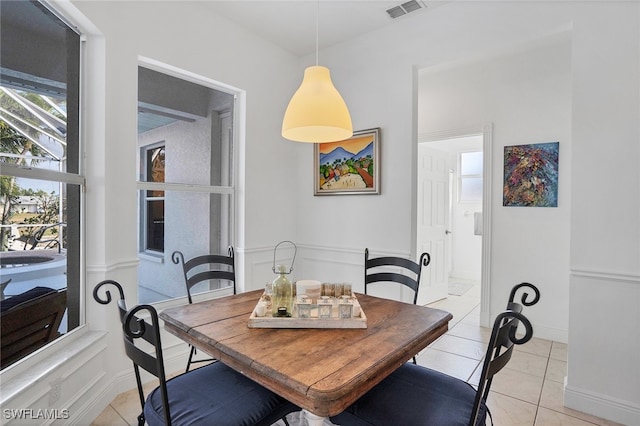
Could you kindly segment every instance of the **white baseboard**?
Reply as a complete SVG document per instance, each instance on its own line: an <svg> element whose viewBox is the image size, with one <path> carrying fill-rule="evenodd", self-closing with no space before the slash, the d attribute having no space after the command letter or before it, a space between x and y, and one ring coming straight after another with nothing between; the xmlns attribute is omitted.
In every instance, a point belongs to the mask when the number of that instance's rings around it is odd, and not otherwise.
<svg viewBox="0 0 640 426"><path fill-rule="evenodd" d="M116 375L111 382L97 393L85 407L79 412L74 414L70 420L70 424L89 424L110 404L117 395L135 389L136 384L134 371L132 367ZM165 365L165 371L167 375L177 372L182 372L186 366L188 355L188 346L185 342L180 345L174 345L184 347L173 347L173 345L168 347L164 357ZM141 371L143 382L154 381L158 380L145 371Z"/></svg>
<svg viewBox="0 0 640 426"><path fill-rule="evenodd" d="M568 330L564 330L536 325L534 328L534 337L561 343L568 343Z"/></svg>
<svg viewBox="0 0 640 426"><path fill-rule="evenodd" d="M456 279L470 281L476 281L480 283L482 277L480 273L474 271L456 270L452 270L448 277L450 281Z"/></svg>
<svg viewBox="0 0 640 426"><path fill-rule="evenodd" d="M88 403L79 410L74 410L69 420L69 424L83 425L90 424L97 418L112 401L118 393L118 386L115 380L110 383L101 389L98 393L94 394Z"/></svg>
<svg viewBox="0 0 640 426"><path fill-rule="evenodd" d="M564 390L564 405L569 408L583 412L622 424L627 425L640 425L640 406L634 405L627 401L612 398L608 396L565 385Z"/></svg>

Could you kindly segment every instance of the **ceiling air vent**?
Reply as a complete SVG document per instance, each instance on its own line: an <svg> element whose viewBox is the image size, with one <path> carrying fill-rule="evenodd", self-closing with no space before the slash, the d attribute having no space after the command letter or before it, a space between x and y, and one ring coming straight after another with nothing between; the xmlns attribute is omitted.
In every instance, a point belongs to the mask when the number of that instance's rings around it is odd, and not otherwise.
<svg viewBox="0 0 640 426"><path fill-rule="evenodd" d="M399 5L391 8L386 11L390 17L394 19L398 17L427 7L422 1L412 0L409 1Z"/></svg>

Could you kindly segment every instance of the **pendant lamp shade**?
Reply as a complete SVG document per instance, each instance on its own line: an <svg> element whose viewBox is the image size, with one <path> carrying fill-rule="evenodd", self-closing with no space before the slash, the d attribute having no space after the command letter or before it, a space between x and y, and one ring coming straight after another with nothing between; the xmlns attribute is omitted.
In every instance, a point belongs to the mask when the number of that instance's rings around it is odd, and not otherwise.
<svg viewBox="0 0 640 426"><path fill-rule="evenodd" d="M350 138L353 134L352 122L349 111L344 100L332 83L329 69L322 66L311 66L305 69L303 81L291 99L285 113L282 128L282 137L293 141L314 143L338 141Z"/></svg>

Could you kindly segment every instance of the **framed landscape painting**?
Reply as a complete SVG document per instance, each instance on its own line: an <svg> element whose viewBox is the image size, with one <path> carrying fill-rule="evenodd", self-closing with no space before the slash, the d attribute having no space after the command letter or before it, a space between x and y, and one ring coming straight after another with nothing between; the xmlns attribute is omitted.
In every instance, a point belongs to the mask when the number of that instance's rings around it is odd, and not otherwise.
<svg viewBox="0 0 640 426"><path fill-rule="evenodd" d="M537 144L510 146L504 146L504 169L503 206L548 207L558 207L558 176L559 142L550 142Z"/></svg>
<svg viewBox="0 0 640 426"><path fill-rule="evenodd" d="M367 194L380 194L379 179L380 172L379 163L380 128L355 131L352 137L343 141L314 144L314 195Z"/></svg>

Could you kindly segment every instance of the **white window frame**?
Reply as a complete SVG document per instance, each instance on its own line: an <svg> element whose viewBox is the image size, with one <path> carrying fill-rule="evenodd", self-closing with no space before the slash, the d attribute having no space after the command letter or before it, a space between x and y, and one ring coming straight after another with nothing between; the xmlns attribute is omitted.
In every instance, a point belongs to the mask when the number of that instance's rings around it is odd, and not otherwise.
<svg viewBox="0 0 640 426"><path fill-rule="evenodd" d="M238 162L240 147L239 123L242 117L241 106L237 105L239 98L244 99L243 92L239 89L147 57L138 56L138 66L146 68L209 88L232 95L234 99L234 107L231 113L223 112L220 117L229 116L232 121L231 135L228 146L223 146L223 152L228 153L231 170L224 176L229 176L228 185L221 186L209 185L197 185L167 182L159 183L142 181L140 175L136 183L138 192L151 190L158 191L166 191L187 192L196 192L206 194L213 194L228 195L229 219L228 235L229 245L235 246L238 224L236 213L237 200L236 196L237 192L236 187L238 180ZM163 262L166 254L155 251L145 250L140 246L139 255L147 260ZM169 306L174 302L170 300L153 303L160 306ZM139 156L143 153L142 149L154 146L149 145L137 150ZM143 232L139 228L140 243L143 242L142 238ZM143 211L138 211L138 217L142 218ZM227 167L226 161L222 167ZM143 226L139 219L139 226Z"/></svg>
<svg viewBox="0 0 640 426"><path fill-rule="evenodd" d="M86 302L86 225L86 169L85 152L88 133L85 128L85 123L90 113L86 113L89 103L86 96L87 86L91 84L87 79L89 65L87 63L87 34L85 30L90 23L67 2L55 3L45 0L38 0L43 6L67 26L78 34L80 39L78 70L79 74L78 89L79 110L78 115L78 173L72 173L26 166L2 163L2 175L20 178L48 181L63 184L77 185L79 189L78 211L79 233L77 266L79 270L78 322L77 326L34 353L28 355L0 372L0 376L7 390L8 397L31 384L51 369L53 365L64 362L71 352L59 357L56 352L73 345L72 351L79 351L81 345L73 346L75 342L80 342L87 333ZM13 379L28 371L30 375L28 382L22 380L14 383ZM5 399L4 395L0 400L0 406Z"/></svg>

